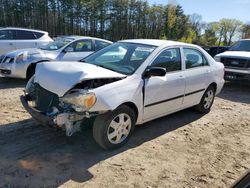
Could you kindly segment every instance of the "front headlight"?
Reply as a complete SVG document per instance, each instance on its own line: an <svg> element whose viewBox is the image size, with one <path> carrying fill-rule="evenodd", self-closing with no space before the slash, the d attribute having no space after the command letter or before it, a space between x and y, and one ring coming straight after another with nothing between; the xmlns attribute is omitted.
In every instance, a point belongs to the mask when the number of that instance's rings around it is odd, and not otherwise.
<svg viewBox="0 0 250 188"><path fill-rule="evenodd" d="M220 62L220 60L221 60L219 56L215 56L214 59L215 61Z"/></svg>
<svg viewBox="0 0 250 188"><path fill-rule="evenodd" d="M68 94L59 100L65 103L73 105L72 107L78 112L87 111L94 105L96 101L96 97L94 93L90 92L89 92L86 90L81 89L79 90L73 90Z"/></svg>

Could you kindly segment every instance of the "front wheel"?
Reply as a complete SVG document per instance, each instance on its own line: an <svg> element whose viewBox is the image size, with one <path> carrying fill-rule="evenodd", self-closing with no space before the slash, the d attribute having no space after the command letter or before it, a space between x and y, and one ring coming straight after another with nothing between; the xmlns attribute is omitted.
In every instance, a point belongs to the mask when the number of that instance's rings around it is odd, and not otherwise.
<svg viewBox="0 0 250 188"><path fill-rule="evenodd" d="M129 139L134 129L135 125L135 114L133 110L127 106L126 105L122 105L115 110L96 117L93 127L93 136L96 142L103 148L107 150L115 149L120 147L124 145Z"/></svg>
<svg viewBox="0 0 250 188"><path fill-rule="evenodd" d="M200 112L204 113L208 113L210 110L214 101L215 95L215 91L214 87L210 86L209 86L207 90L205 92L199 104L195 107L197 111L198 110Z"/></svg>

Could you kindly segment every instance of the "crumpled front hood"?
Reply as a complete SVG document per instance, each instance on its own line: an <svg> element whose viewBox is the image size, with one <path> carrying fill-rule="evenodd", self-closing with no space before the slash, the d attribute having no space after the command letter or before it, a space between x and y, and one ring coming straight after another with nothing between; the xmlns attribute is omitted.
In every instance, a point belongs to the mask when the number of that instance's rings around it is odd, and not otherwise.
<svg viewBox="0 0 250 188"><path fill-rule="evenodd" d="M42 87L56 94L61 98L66 92L72 88L81 81L99 78L121 78L127 76L122 74L94 65L80 62L45 62L37 65L36 69L35 78L35 82L37 83Z"/></svg>
<svg viewBox="0 0 250 188"><path fill-rule="evenodd" d="M245 58L243 57L250 58L250 52L242 51L228 51L221 53L215 56L222 57L234 57L238 58L238 57L240 58L241 57Z"/></svg>

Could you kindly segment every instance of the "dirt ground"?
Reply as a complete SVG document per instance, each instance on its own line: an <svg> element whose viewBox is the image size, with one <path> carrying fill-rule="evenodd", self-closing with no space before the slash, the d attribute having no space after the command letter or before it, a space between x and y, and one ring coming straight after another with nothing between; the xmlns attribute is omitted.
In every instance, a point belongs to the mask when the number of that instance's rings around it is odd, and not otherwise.
<svg viewBox="0 0 250 188"><path fill-rule="evenodd" d="M95 187L149 187L230 187L234 181L250 169L250 86L236 83L227 83L222 92L215 100L214 106L209 114L205 115L200 114L192 109L188 109L137 127L129 143L123 148L110 152L104 151L95 144L90 128L70 138L65 137L64 132L35 124L22 107L19 98L26 82L14 79L0 78L0 187Z"/></svg>

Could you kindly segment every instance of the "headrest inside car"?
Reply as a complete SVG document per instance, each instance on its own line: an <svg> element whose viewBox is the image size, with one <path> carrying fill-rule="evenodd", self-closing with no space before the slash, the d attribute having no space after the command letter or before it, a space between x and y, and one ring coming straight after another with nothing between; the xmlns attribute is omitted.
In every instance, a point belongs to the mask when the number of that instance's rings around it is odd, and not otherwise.
<svg viewBox="0 0 250 188"><path fill-rule="evenodd" d="M199 56L194 54L188 54L187 57L187 61L196 62L198 62L199 58Z"/></svg>

